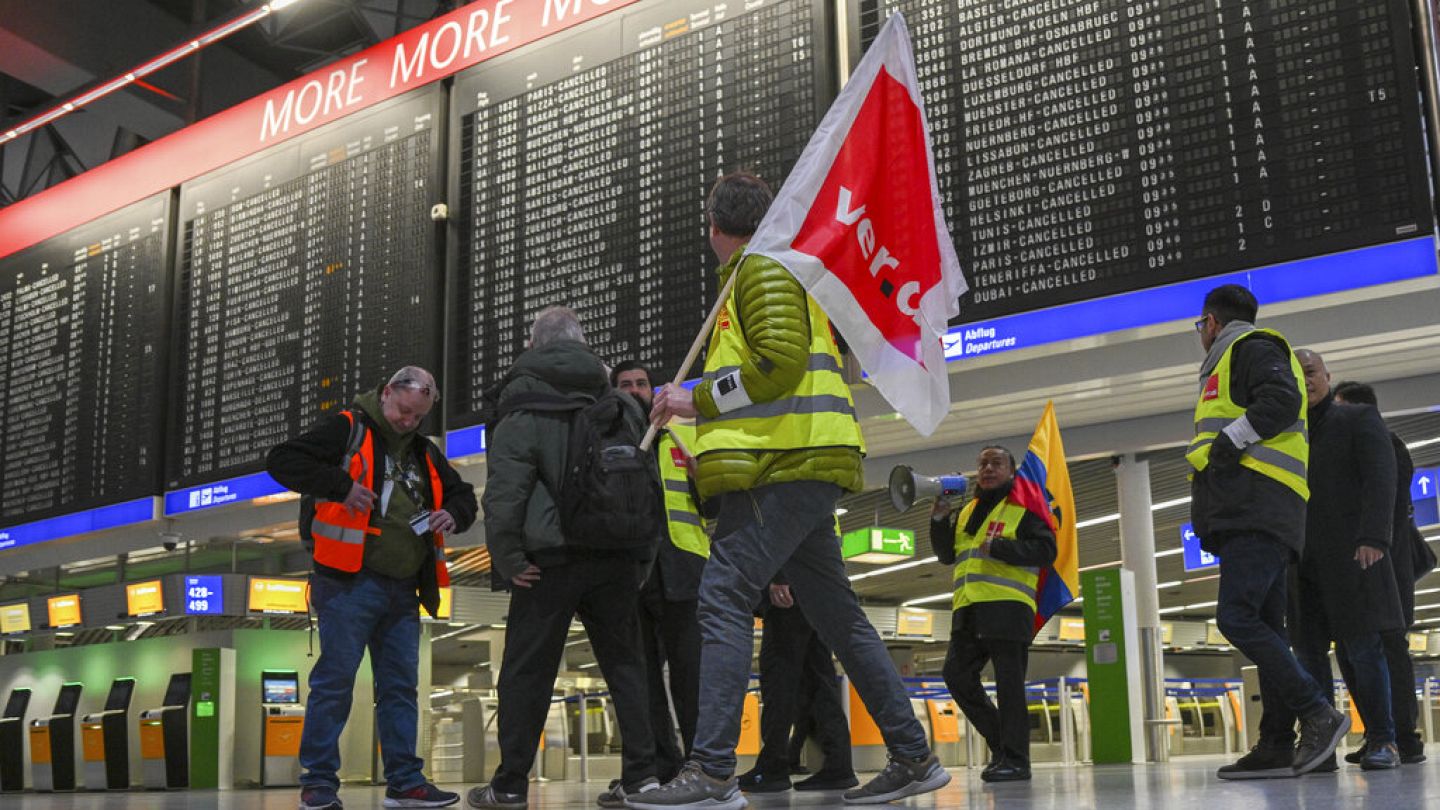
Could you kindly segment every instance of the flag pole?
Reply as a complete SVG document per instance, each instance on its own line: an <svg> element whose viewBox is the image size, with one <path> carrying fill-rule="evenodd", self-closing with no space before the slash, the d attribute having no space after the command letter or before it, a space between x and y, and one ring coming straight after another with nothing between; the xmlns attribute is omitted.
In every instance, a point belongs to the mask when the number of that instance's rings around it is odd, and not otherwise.
<svg viewBox="0 0 1440 810"><path fill-rule="evenodd" d="M679 386L686 378L699 353L700 349L707 339L720 310L730 295L743 264L743 257L723 286L715 302L673 380L671 385ZM660 428L653 423L649 427L640 445L641 450L648 452Z"/></svg>

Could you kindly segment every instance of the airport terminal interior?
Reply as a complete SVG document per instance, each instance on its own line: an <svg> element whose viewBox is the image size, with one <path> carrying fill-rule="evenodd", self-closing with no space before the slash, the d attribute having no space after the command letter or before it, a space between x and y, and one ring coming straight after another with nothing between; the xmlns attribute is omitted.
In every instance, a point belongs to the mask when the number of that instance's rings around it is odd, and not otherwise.
<svg viewBox="0 0 1440 810"><path fill-rule="evenodd" d="M1333 379L1371 384L1386 424L1414 462L1408 492L1420 544L1440 551L1440 255L1436 241L1440 108L1436 10L1425 0L1270 3L1253 0L168 0L28 0L0 4L0 806L10 808L294 808L311 669L318 653L297 496L265 473L265 453L410 364L434 370L441 398L422 428L479 496L487 478L484 396L525 349L531 319L552 303L573 307L602 361L641 360L657 385L676 376L718 293L703 201L718 174L748 167L780 188L888 19L903 13L935 173L934 200L968 288L940 340L950 407L929 436L911 426L850 352L845 371L866 445L864 490L843 495L836 513L847 575L952 783L904 804L925 808L1428 806L1440 784L1440 572L1417 578L1409 643L1426 763L1237 784L1214 776L1259 741L1259 676L1216 625L1220 561L1202 548L1191 519L1191 461L1203 351L1195 324L1207 289L1241 283L1260 300L1258 323L1323 356ZM1050 403L1073 496L1073 597L1036 631L1025 675L1033 780L989 785L978 777L990 754L940 679L951 630L952 571L931 550L930 507L949 476L974 476L981 448L999 444L1023 459ZM446 539L451 583L421 627L419 752L430 780L455 791L486 783L498 763L496 682L506 638L509 593L496 589L483 523ZM620 772L620 727L591 643L578 620L570 629L528 795L533 808L587 808ZM349 808L382 807L384 784L368 661L342 738L341 795ZM866 779L887 762L878 726L835 663L856 770ZM753 678L741 701L740 770L751 766L760 748L759 619ZM886 306L910 307L905 259L869 264ZM839 806L838 793L752 794L754 808ZM1356 722L1340 751L1362 745L1360 712L1336 669L1334 702ZM821 767L811 740L801 767Z"/></svg>

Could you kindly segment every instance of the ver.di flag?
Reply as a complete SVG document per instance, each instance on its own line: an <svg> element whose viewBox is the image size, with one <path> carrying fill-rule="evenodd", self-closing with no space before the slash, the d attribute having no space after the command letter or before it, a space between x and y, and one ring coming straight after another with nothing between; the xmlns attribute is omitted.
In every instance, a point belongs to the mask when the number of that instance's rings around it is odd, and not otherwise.
<svg viewBox="0 0 1440 810"><path fill-rule="evenodd" d="M893 13L827 113L750 242L746 252L765 255L785 266L820 304L881 394L922 434L931 434L949 409L950 398L941 338L966 286L942 213L924 110L917 82L912 47L902 14Z"/></svg>
<svg viewBox="0 0 1440 810"><path fill-rule="evenodd" d="M1037 607L1034 632L1038 632L1055 613L1079 596L1078 546L1074 500L1059 429L1052 402L1048 402L1016 474L1011 496L1029 511L1045 519L1056 535L1057 555L1053 565L1040 570L1037 590Z"/></svg>

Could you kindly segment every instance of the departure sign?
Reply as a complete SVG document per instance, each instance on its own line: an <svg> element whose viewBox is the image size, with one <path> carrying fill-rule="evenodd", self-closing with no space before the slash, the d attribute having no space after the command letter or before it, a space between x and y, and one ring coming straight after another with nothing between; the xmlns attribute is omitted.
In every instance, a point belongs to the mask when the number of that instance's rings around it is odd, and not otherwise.
<svg viewBox="0 0 1440 810"><path fill-rule="evenodd" d="M0 606L0 634L27 632L31 629L30 615L28 602L22 602Z"/></svg>
<svg viewBox="0 0 1440 810"><path fill-rule="evenodd" d="M132 205L0 261L0 528L156 494L159 484L163 370L169 297L167 258L169 231L169 195L161 195Z"/></svg>
<svg viewBox="0 0 1440 810"><path fill-rule="evenodd" d="M61 596L47 598L47 608L50 628L64 628L82 624L80 598L79 594L69 594Z"/></svg>
<svg viewBox="0 0 1440 810"><path fill-rule="evenodd" d="M165 612L161 580L153 580L145 582L126 584L127 615L131 617L139 617L155 615Z"/></svg>
<svg viewBox="0 0 1440 810"><path fill-rule="evenodd" d="M220 615L224 613L224 599L223 578L218 575L185 576L185 611L187 615Z"/></svg>
<svg viewBox="0 0 1440 810"><path fill-rule="evenodd" d="M890 11L903 10L913 37L944 207L971 290L962 301L961 321L971 321L1421 235L1432 230L1407 1L1403 0L1038 0L1029 3L974 0L851 0L851 19L859 21L855 45L869 43Z"/></svg>
<svg viewBox="0 0 1440 810"><path fill-rule="evenodd" d="M744 165L778 186L803 150L832 92L825 4L814 0L651 0L606 15L577 32L477 66L457 77L453 99L458 212L456 255L458 288L449 428L476 423L482 391L502 376L525 346L529 324L544 306L563 303L577 310L592 348L611 364L632 357L659 369L677 368L715 296L715 259L708 244L703 200L716 175Z"/></svg>
<svg viewBox="0 0 1440 810"><path fill-rule="evenodd" d="M358 392L383 382L392 371L410 363L436 369L440 344L440 271L431 206L444 200L439 171L440 88L423 89L321 129L183 186L180 199L181 236L176 353L179 397L166 477L167 489L190 487L259 470L266 449L312 425L318 417L348 406Z"/></svg>
<svg viewBox="0 0 1440 810"><path fill-rule="evenodd" d="M271 614L291 614L308 613L308 581L301 579L268 579L252 577L249 583L249 593L247 609L252 612Z"/></svg>

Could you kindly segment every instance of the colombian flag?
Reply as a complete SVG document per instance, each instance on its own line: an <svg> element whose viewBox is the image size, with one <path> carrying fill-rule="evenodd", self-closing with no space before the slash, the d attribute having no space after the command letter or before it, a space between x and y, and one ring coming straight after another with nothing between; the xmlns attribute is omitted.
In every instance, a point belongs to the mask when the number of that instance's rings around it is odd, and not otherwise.
<svg viewBox="0 0 1440 810"><path fill-rule="evenodd" d="M1037 608L1034 631L1038 632L1056 612L1079 596L1078 553L1074 499L1059 430L1052 402L1047 403L1016 476L1012 496L1029 511L1044 518L1055 532L1057 544L1057 556L1053 566L1040 570L1037 592Z"/></svg>

